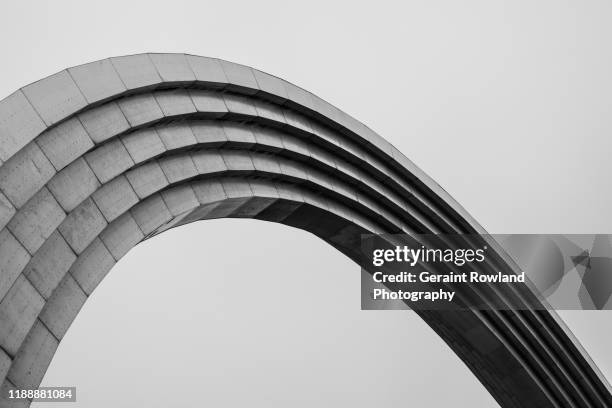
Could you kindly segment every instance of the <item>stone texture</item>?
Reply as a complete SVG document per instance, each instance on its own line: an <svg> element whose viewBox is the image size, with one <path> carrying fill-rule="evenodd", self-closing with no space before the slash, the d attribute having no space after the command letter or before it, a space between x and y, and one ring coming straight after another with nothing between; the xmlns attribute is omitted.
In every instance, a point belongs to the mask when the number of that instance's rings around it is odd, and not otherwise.
<svg viewBox="0 0 612 408"><path fill-rule="evenodd" d="M175 82L185 84L190 83L195 81L195 76L184 54L150 54L150 57L158 71L164 82Z"/></svg>
<svg viewBox="0 0 612 408"><path fill-rule="evenodd" d="M250 128L243 125L232 123L224 123L223 126L224 131L227 136L228 140L239 142L243 144L247 147L249 147L256 143L253 133Z"/></svg>
<svg viewBox="0 0 612 408"><path fill-rule="evenodd" d="M151 233L164 224L173 218L160 194L156 194L143 201L130 210L134 219L145 236Z"/></svg>
<svg viewBox="0 0 612 408"><path fill-rule="evenodd" d="M96 238L79 256L70 270L70 273L88 296L89 296L114 265L116 262L115 260L99 238Z"/></svg>
<svg viewBox="0 0 612 408"><path fill-rule="evenodd" d="M62 71L58 73L38 81L23 88L23 92L41 117L48 126L57 123L86 106L87 102L75 83L67 71Z"/></svg>
<svg viewBox="0 0 612 408"><path fill-rule="evenodd" d="M13 205L18 208L22 206L55 174L55 170L50 162L35 143L31 143L0 167L0 189Z"/></svg>
<svg viewBox="0 0 612 408"><path fill-rule="evenodd" d="M8 379L19 388L35 388L39 385L50 362L58 346L58 341L48 329L38 320L30 331L14 361L8 374Z"/></svg>
<svg viewBox="0 0 612 408"><path fill-rule="evenodd" d="M54 176L49 182L47 186L58 202L67 213L71 211L75 208L95 191L100 185L99 181L84 159L80 158Z"/></svg>
<svg viewBox="0 0 612 408"><path fill-rule="evenodd" d="M233 171L251 171L255 170L251 157L250 152L240 151L224 151L221 153L224 163L228 170Z"/></svg>
<svg viewBox="0 0 612 408"><path fill-rule="evenodd" d="M103 186L91 196L106 219L110 222L125 212L138 202L138 198L125 176L120 176Z"/></svg>
<svg viewBox="0 0 612 408"><path fill-rule="evenodd" d="M48 299L55 288L75 260L76 256L64 239L58 232L54 232L45 242L43 246L38 250L24 270L23 274L44 298Z"/></svg>
<svg viewBox="0 0 612 408"><path fill-rule="evenodd" d="M0 232L0 300L4 297L30 259L30 255L26 250L8 230L2 229Z"/></svg>
<svg viewBox="0 0 612 408"><path fill-rule="evenodd" d="M12 360L9 355L4 352L4 351L0 349L0 381L3 381L7 374L9 370ZM2 396L0 396L0 404L2 401ZM6 405L0 405L4 407Z"/></svg>
<svg viewBox="0 0 612 408"><path fill-rule="evenodd" d="M228 110L230 113L245 116L257 116L257 112L253 104L249 98L244 96L231 94L223 94L223 98Z"/></svg>
<svg viewBox="0 0 612 408"><path fill-rule="evenodd" d="M192 154L192 159L197 169L200 174L212 174L227 171L227 167L222 157L215 151L210 151L204 150Z"/></svg>
<svg viewBox="0 0 612 408"><path fill-rule="evenodd" d="M89 103L95 103L120 94L128 89L123 83L109 59L105 59L74 67L69 69L69 72L79 88Z"/></svg>
<svg viewBox="0 0 612 408"><path fill-rule="evenodd" d="M122 141L135 163L139 163L159 155L166 151L166 149L155 129L143 129L122 137Z"/></svg>
<svg viewBox="0 0 612 408"><path fill-rule="evenodd" d="M30 406L30 401L26 399L12 399L8 398L9 394L9 389L14 391L18 389L10 381L6 380L0 388L0 405L4 408L26 408Z"/></svg>
<svg viewBox="0 0 612 408"><path fill-rule="evenodd" d="M283 124L287 123L286 119L283 112L282 108L275 104L270 103L262 101L254 101L253 105L256 111L256 116L275 122Z"/></svg>
<svg viewBox="0 0 612 408"><path fill-rule="evenodd" d="M136 194L142 199L166 187L169 183L160 166L157 162L153 161L153 162L146 163L138 167L127 172L126 176Z"/></svg>
<svg viewBox="0 0 612 408"><path fill-rule="evenodd" d="M172 216L178 216L198 206L199 202L192 188L188 185L180 185L161 192L162 197L168 208Z"/></svg>
<svg viewBox="0 0 612 408"><path fill-rule="evenodd" d="M196 143L195 137L190 127L182 123L174 123L169 125L161 126L156 129L158 134L165 146L167 150L179 149L186 146L190 146Z"/></svg>
<svg viewBox="0 0 612 408"><path fill-rule="evenodd" d="M0 230L6 226L6 225L16 212L15 208L2 192L0 192Z"/></svg>
<svg viewBox="0 0 612 408"><path fill-rule="evenodd" d="M61 340L83 305L87 299L87 296L75 280L70 274L66 274L45 305L40 315L40 319L56 338Z"/></svg>
<svg viewBox="0 0 612 408"><path fill-rule="evenodd" d="M272 99L277 103L282 103L289 98L285 87L285 81L279 78L261 71L254 69L252 71L255 77L257 83L260 90L274 96Z"/></svg>
<svg viewBox="0 0 612 408"><path fill-rule="evenodd" d="M206 121L200 121L191 123L190 126L197 142L199 144L205 145L207 147L216 147L221 146L227 142L228 140L224 130L218 123Z"/></svg>
<svg viewBox="0 0 612 408"><path fill-rule="evenodd" d="M46 126L40 117L26 98L21 90L15 92L0 102L0 163L5 162L37 136L44 130Z"/></svg>
<svg viewBox="0 0 612 408"><path fill-rule="evenodd" d="M111 138L124 132L131 127L117 103L111 102L88 110L78 115L79 119L83 125L92 140L97 144L101 143Z"/></svg>
<svg viewBox="0 0 612 408"><path fill-rule="evenodd" d="M170 117L197 112L193 102L187 90L181 89L176 90L167 90L154 92L154 95L163 113L166 117Z"/></svg>
<svg viewBox="0 0 612 408"><path fill-rule="evenodd" d="M204 113L208 116L213 117L223 117L228 111L227 107L222 96L219 92L215 92L202 90L190 90L189 92L193 103L197 111Z"/></svg>
<svg viewBox="0 0 612 408"><path fill-rule="evenodd" d="M257 82L251 69L246 66L222 60L219 60L229 84L229 88L234 88L248 94L254 94L259 90Z"/></svg>
<svg viewBox="0 0 612 408"><path fill-rule="evenodd" d="M117 261L123 257L127 252L142 240L144 236L131 214L128 212L118 218L114 221L100 234L100 238L109 251Z"/></svg>
<svg viewBox="0 0 612 408"><path fill-rule="evenodd" d="M82 155L94 146L84 127L78 119L73 118L63 122L57 126L43 133L36 141L43 152L57 170L59 171Z"/></svg>
<svg viewBox="0 0 612 408"><path fill-rule="evenodd" d="M167 179L171 183L175 183L181 181L183 181L196 176L198 172L194 165L193 161L189 155L176 155L159 159L159 163Z"/></svg>
<svg viewBox="0 0 612 408"><path fill-rule="evenodd" d="M85 159L101 183L105 183L122 173L134 165L134 162L120 139L116 139L102 145L91 152L85 155Z"/></svg>
<svg viewBox="0 0 612 408"><path fill-rule="evenodd" d="M0 331L0 346L11 356L15 356L18 350L33 324L42 308L44 303L43 299L33 286L27 281L22 274L16 280L6 295L0 302L0 327L2 327L2 331Z"/></svg>
<svg viewBox="0 0 612 408"><path fill-rule="evenodd" d="M226 199L227 197L223 185L220 181L216 180L201 180L192 184L193 191L194 191L198 200L202 204L206 204Z"/></svg>
<svg viewBox="0 0 612 408"><path fill-rule="evenodd" d="M162 80L148 54L141 54L135 55L116 57L110 59L121 79L128 89L150 88L160 83Z"/></svg>
<svg viewBox="0 0 612 408"><path fill-rule="evenodd" d="M59 227L59 231L73 251L78 254L82 253L86 248L108 224L106 220L92 199L88 198L68 215Z"/></svg>
<svg viewBox="0 0 612 408"><path fill-rule="evenodd" d="M8 224L8 228L26 249L32 254L41 246L63 220L66 216L63 210L49 191L44 187L40 192L33 197L15 216Z"/></svg>
<svg viewBox="0 0 612 408"><path fill-rule="evenodd" d="M118 101L121 110L127 119L131 126L135 127L147 124L163 118L163 113L156 100L152 94L138 94L140 95L131 96Z"/></svg>
<svg viewBox="0 0 612 408"><path fill-rule="evenodd" d="M186 58L197 80L210 86L223 87L227 84L227 79L220 62L218 59L191 55L187 55Z"/></svg>

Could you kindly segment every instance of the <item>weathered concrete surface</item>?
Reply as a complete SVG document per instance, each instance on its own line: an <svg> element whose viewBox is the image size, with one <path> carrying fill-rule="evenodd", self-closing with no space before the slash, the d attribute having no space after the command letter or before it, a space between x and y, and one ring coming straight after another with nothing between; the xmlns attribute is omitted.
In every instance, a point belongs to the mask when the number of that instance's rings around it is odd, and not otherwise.
<svg viewBox="0 0 612 408"><path fill-rule="evenodd" d="M3 389L39 384L58 344L85 301L115 263L136 244L170 228L202 219L225 217L245 217L277 222L310 231L354 260L361 233L404 232L484 232L481 228L451 197L400 152L367 127L311 93L271 75L240 65L210 58L172 54L145 54L107 59L69 69L31 85L0 102L0 381L4 378ZM612 404L609 388L596 369L551 314L529 311L508 315L420 313L423 318L466 363L502 406L567 406L592 407ZM539 350L533 344L559 344Z"/></svg>

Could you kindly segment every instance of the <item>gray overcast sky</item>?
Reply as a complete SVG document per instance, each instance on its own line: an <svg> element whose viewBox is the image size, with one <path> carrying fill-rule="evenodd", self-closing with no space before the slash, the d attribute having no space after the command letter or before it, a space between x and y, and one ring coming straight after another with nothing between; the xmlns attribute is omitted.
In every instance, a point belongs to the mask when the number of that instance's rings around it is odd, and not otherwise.
<svg viewBox="0 0 612 408"><path fill-rule="evenodd" d="M605 1L477 1L331 2L111 1L39 1L4 1L0 7L0 32L3 60L0 95L6 96L19 87L64 68L105 57L149 51L181 52L218 57L256 67L305 87L367 124L397 146L444 187L491 233L612 233L610 181L612 62L612 3ZM366 405L413 402L418 406L491 406L493 401L462 364L411 312L359 312L358 268L307 233L253 221L220 220L199 223L169 232L138 247L119 263L90 299L63 341L44 382L48 385L77 385L81 407L185 406L234 406L247 401L257 406ZM612 343L609 312L561 313L609 378L612 373L612 358L605 345ZM307 302L316 295L316 308Z"/></svg>

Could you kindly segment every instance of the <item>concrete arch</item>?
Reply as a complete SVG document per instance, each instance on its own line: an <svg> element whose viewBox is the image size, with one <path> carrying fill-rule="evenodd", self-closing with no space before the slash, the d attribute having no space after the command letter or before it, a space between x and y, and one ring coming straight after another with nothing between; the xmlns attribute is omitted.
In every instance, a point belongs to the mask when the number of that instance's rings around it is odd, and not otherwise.
<svg viewBox="0 0 612 408"><path fill-rule="evenodd" d="M448 194L390 144L361 123L303 89L252 68L220 60L181 54L143 54L103 60L68 69L23 88L0 102L0 378L3 389L38 386L59 342L84 302L114 264L137 243L173 227L203 219L229 217L255 218L284 224L310 231L356 261L361 233L485 232ZM609 385L555 314L539 310L505 311L417 312L443 338L503 407L612 406ZM524 302L529 292L473 292L478 296L496 296L508 304ZM501 249L492 266L505 269L514 268Z"/></svg>

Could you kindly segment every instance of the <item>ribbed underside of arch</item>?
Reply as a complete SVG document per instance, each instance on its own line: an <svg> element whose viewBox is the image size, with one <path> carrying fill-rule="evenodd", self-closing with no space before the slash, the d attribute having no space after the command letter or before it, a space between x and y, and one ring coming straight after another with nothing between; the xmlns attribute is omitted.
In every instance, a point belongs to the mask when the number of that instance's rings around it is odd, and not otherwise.
<svg viewBox="0 0 612 408"><path fill-rule="evenodd" d="M315 234L357 262L361 233L481 233L485 231L445 192L386 141L366 127L315 96L287 82L248 67L219 60L179 54L144 54L108 59L65 70L15 92L0 103L0 376L3 389L38 387L56 349L84 302L116 262L138 243L175 226L209 218L252 218L286 224ZM503 407L599 407L612 405L608 384L556 316L546 311L531 310L475 311L458 312L417 312L466 364ZM497 261L506 268L511 267L501 250ZM4 400L1 406L21 405Z"/></svg>

